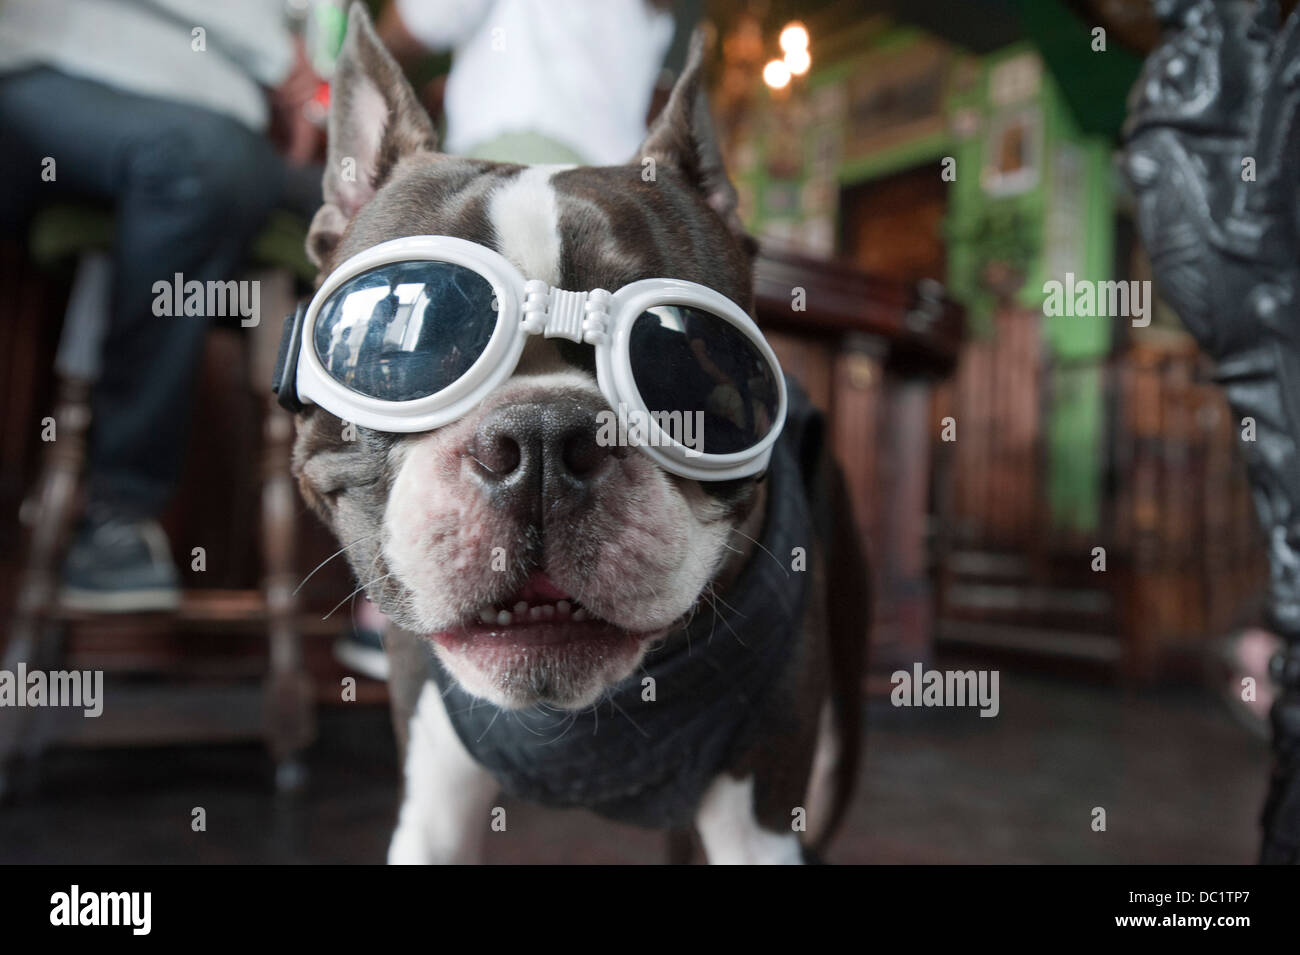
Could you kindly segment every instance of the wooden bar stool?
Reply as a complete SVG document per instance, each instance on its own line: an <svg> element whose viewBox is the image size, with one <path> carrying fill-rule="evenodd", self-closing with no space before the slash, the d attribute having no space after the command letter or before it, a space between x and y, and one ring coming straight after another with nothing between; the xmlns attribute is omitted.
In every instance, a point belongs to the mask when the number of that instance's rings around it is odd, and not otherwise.
<svg viewBox="0 0 1300 955"><path fill-rule="evenodd" d="M21 661L29 671L61 669L65 634L74 627L106 632L122 628L173 628L265 631L270 655L260 689L257 685L149 687L106 684L104 715L89 721L77 710L6 708L0 711L0 796L4 795L19 756L34 759L51 743L87 746L225 741L255 737L264 739L276 766L276 788L294 791L305 781L300 755L315 735L313 686L304 665L295 588L294 548L298 503L290 468L294 423L269 392L282 315L294 310L294 278L309 280L314 272L301 251L303 228L291 215L276 213L255 242L249 258L261 271L261 320L257 326L242 330L249 373L262 418L263 449L260 472L262 578L257 590L185 590L178 611L159 614L88 614L59 606L59 570L78 509L91 415L89 394L98 374L112 279L110 214L81 206L52 206L34 221L30 246L38 264L76 258L77 265L56 358L56 400L52 415L56 438L45 445L37 483L22 505L21 520L28 530L19 588L2 668L14 673Z"/></svg>

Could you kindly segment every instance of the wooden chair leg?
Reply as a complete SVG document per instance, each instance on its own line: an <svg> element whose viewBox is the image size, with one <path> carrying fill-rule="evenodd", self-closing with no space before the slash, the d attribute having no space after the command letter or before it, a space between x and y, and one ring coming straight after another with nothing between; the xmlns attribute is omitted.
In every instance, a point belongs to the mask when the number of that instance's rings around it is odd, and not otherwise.
<svg viewBox="0 0 1300 955"><path fill-rule="evenodd" d="M81 474L86 454L86 435L90 419L89 384L76 378L60 378L54 420L54 439L47 444L39 478L32 497L23 505L23 520L31 529L2 669L13 672L21 662L33 667L46 662L48 648L41 645L57 597L59 569L64 548L75 513ZM9 771L22 746L33 737L32 719L38 711L28 708L6 708L0 711L0 797L4 794Z"/></svg>
<svg viewBox="0 0 1300 955"><path fill-rule="evenodd" d="M282 791L298 790L306 781L300 755L315 737L314 688L304 664L301 636L297 629L297 602L295 596L294 549L297 497L290 469L293 428L292 417L269 398L264 418L264 453L262 473L262 554L265 562L263 588L269 617L270 668L265 690L266 739L276 766L276 785Z"/></svg>

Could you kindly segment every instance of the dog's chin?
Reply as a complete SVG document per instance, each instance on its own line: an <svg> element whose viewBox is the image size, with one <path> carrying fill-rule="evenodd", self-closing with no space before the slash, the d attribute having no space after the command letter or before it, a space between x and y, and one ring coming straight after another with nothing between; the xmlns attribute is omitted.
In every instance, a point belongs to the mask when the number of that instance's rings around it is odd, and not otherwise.
<svg viewBox="0 0 1300 955"><path fill-rule="evenodd" d="M521 590L505 600L488 603L454 626L426 634L445 668L467 692L504 708L517 709L539 704L577 710L598 701L607 689L634 673L649 646L666 635L668 627L639 632L599 617L575 599L560 592L542 575L535 575Z"/></svg>
<svg viewBox="0 0 1300 955"><path fill-rule="evenodd" d="M597 702L608 688L635 672L649 644L663 636L663 631L637 634L591 618L583 622L542 622L500 627L475 623L428 635L442 664L467 692L504 708L515 709L541 704L567 709L579 709Z"/></svg>

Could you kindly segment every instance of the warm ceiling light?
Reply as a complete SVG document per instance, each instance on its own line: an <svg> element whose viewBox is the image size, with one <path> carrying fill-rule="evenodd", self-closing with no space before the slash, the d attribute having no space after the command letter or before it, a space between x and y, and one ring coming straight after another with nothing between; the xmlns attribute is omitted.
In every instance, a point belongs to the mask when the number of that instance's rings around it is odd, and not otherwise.
<svg viewBox="0 0 1300 955"><path fill-rule="evenodd" d="M798 49L785 52L784 62L792 75L801 76L808 72L811 64L811 57L807 49Z"/></svg>
<svg viewBox="0 0 1300 955"><path fill-rule="evenodd" d="M775 59L766 64L763 70L763 79L768 86L774 89L781 89L789 84L791 77L791 70L784 61Z"/></svg>
<svg viewBox="0 0 1300 955"><path fill-rule="evenodd" d="M779 37L779 44L782 51L788 54L794 51L807 50L809 43L809 33L802 23L795 21L785 25Z"/></svg>

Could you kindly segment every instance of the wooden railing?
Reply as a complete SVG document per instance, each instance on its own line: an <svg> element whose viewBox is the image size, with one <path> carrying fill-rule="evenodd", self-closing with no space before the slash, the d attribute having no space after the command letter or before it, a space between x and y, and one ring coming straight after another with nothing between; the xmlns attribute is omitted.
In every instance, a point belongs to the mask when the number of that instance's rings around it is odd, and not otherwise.
<svg viewBox="0 0 1300 955"><path fill-rule="evenodd" d="M954 378L939 391L934 423L937 610L939 636L955 643L1000 643L1020 650L1104 663L1126 676L1145 679L1202 666L1206 641L1255 620L1268 573L1239 449L1242 423L1233 421L1208 365L1189 338L1174 333L1137 340L1103 360L1053 367L1039 341L1040 315L1025 310L1007 310L997 317L994 336L965 344ZM1093 476L1103 490L1096 526L1081 529L1053 514L1048 492L1048 409L1053 394L1084 378L1099 379L1106 408ZM947 414L957 418L958 440L942 441L938 420ZM1105 548L1105 572L1094 568L1094 547Z"/></svg>
<svg viewBox="0 0 1300 955"><path fill-rule="evenodd" d="M921 288L871 277L849 266L768 250L756 265L757 317L787 371L802 382L814 402L827 413L832 447L843 469L857 522L873 571L874 618L868 660L879 690L883 674L931 657L932 607L926 527L931 473L930 419L933 384L950 373L959 350L963 328L963 311L934 285Z"/></svg>
<svg viewBox="0 0 1300 955"><path fill-rule="evenodd" d="M1242 423L1234 420L1220 389L1212 381L1212 366L1188 339L1161 346L1134 344L1110 369L1123 424L1111 445L1117 480L1110 524L1116 548L1128 562L1123 618L1131 640L1131 664L1137 676L1148 676L1202 646L1205 639L1252 621L1258 614L1269 575L1264 548L1239 447L1243 437Z"/></svg>

